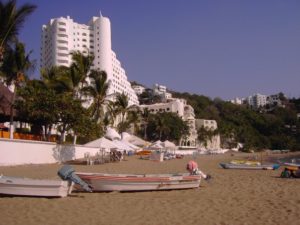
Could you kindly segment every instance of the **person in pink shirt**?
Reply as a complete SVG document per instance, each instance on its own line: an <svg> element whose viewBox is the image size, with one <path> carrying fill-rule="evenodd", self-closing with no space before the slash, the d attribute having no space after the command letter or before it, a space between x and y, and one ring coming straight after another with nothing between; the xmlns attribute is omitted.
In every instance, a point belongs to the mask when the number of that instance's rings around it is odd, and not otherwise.
<svg viewBox="0 0 300 225"><path fill-rule="evenodd" d="M200 175L206 180L212 179L210 178L212 177L208 174L203 173L200 169L199 171L198 165L195 161L191 160L190 160L187 165L186 168L190 173L192 175Z"/></svg>

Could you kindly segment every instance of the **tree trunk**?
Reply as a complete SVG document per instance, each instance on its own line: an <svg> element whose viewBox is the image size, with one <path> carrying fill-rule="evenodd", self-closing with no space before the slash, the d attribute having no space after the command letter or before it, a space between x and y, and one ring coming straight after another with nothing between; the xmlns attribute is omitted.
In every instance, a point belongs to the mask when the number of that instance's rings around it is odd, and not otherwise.
<svg viewBox="0 0 300 225"><path fill-rule="evenodd" d="M0 49L0 67L1 67L3 63L4 53L4 48L1 44Z"/></svg>
<svg viewBox="0 0 300 225"><path fill-rule="evenodd" d="M44 130L43 135L42 139L43 137L43 141L49 141L48 138L48 130L50 125L44 125Z"/></svg>
<svg viewBox="0 0 300 225"><path fill-rule="evenodd" d="M16 85L12 96L12 97L10 109L10 129L9 127L10 131L10 139L11 139L15 138L13 136L14 129L13 127L14 117L14 104L16 96Z"/></svg>
<svg viewBox="0 0 300 225"><path fill-rule="evenodd" d="M144 130L144 140L147 140L147 127L145 123Z"/></svg>
<svg viewBox="0 0 300 225"><path fill-rule="evenodd" d="M73 145L76 145L77 140L77 136L78 135L74 134L73 143Z"/></svg>
<svg viewBox="0 0 300 225"><path fill-rule="evenodd" d="M48 128L47 137L47 141L49 141L50 143L51 139L50 141L51 135L52 125L49 125Z"/></svg>
<svg viewBox="0 0 300 225"><path fill-rule="evenodd" d="M64 124L63 126L60 139L60 144L62 144L65 140L65 130L66 128Z"/></svg>

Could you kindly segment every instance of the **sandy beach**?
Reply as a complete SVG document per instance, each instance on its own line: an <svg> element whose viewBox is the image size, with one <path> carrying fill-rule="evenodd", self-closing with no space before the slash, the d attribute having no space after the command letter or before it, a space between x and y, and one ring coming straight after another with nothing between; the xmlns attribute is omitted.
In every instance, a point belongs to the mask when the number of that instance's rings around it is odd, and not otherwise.
<svg viewBox="0 0 300 225"><path fill-rule="evenodd" d="M239 153L228 153L221 155L213 155L197 156L195 160L202 171L212 175L213 179L209 183L203 180L199 189L164 191L121 193L117 192L103 193L72 193L70 197L54 199L23 197L0 197L0 225L38 225L42 224L47 225L80 225L84 224L91 225L118 225L190 225L194 224L205 225L298 225L300 218L300 179L285 179L279 178L282 169L271 171L224 170L219 167L219 162L227 162L231 160L244 158L250 155ZM142 160L135 156L130 156L121 162L90 166L82 165L74 165L75 171L118 173L165 173L186 172L185 167L191 156L159 163L147 160ZM49 165L32 165L0 167L0 173L10 176L19 176L23 177L59 179L56 174L61 165L57 164ZM282 155L272 157L283 157Z"/></svg>

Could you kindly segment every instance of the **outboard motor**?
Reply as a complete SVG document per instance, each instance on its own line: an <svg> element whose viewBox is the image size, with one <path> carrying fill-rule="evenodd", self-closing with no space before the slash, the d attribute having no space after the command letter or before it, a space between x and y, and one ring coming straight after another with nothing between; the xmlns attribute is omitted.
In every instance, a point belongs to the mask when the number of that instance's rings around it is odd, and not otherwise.
<svg viewBox="0 0 300 225"><path fill-rule="evenodd" d="M88 192L92 192L92 191L91 187L78 176L75 174L75 170L69 165L65 165L58 171L58 175L61 179L71 181L75 183L76 184L80 185L84 190Z"/></svg>

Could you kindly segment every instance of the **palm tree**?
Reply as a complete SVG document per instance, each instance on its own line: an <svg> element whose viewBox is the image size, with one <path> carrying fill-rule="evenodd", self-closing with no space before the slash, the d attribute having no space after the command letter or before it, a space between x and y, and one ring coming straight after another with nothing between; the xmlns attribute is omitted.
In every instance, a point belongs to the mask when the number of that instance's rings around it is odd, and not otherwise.
<svg viewBox="0 0 300 225"><path fill-rule="evenodd" d="M73 86L73 82L70 82L70 68L63 66L53 66L53 67L46 69L42 69L41 72L41 79L45 85L47 87L45 88L53 89L58 93L71 92L72 94L74 89Z"/></svg>
<svg viewBox="0 0 300 225"><path fill-rule="evenodd" d="M132 106L132 110L129 110L128 113L128 122L129 126L131 123L133 126L134 131L133 129L133 131L134 135L137 131L139 127L140 120L140 116L141 112L138 107L134 108Z"/></svg>
<svg viewBox="0 0 300 225"><path fill-rule="evenodd" d="M149 108L145 108L141 113L143 123L144 127L144 140L147 140L147 127L149 122L150 112L148 109Z"/></svg>
<svg viewBox="0 0 300 225"><path fill-rule="evenodd" d="M23 25L25 21L25 20L36 8L36 6L31 4L25 4L17 8L15 0L10 0L5 3L4 4L1 0L0 4L0 64L3 60L4 53L7 46L7 45L17 40L16 39L20 29Z"/></svg>
<svg viewBox="0 0 300 225"><path fill-rule="evenodd" d="M119 132L124 132L133 121L126 121L126 116L130 110L132 110L136 108L136 106L132 105L133 106L129 106L129 103L127 95L123 93L122 94L118 93L116 97L116 100L113 105L114 107L113 114L114 112L115 116L121 115L120 123L118 124L119 130Z"/></svg>
<svg viewBox="0 0 300 225"><path fill-rule="evenodd" d="M78 51L76 51L71 53L73 62L71 65L70 70L70 81L72 82L74 93L77 98L81 99L80 92L81 90L87 82L86 79L93 63L94 57L94 56L90 54L86 56L82 53Z"/></svg>
<svg viewBox="0 0 300 225"><path fill-rule="evenodd" d="M109 86L107 82L107 75L105 71L93 70L92 70L89 76L91 79L91 85L89 86L84 87L82 90L83 93L92 97L93 101L90 107L92 116L98 123L103 116L104 118L103 106L106 101L106 97Z"/></svg>
<svg viewBox="0 0 300 225"><path fill-rule="evenodd" d="M13 136L12 130L14 118L13 110L17 93L18 90L21 84L28 78L27 74L32 68L33 70L33 63L29 58L30 53L28 54L25 53L25 47L23 43L17 42L16 41L14 48L12 48L8 49L5 55L5 57L3 62L2 71L5 76L5 81L7 85L14 85L14 93L11 101L12 103L10 111L10 137L12 140Z"/></svg>
<svg viewBox="0 0 300 225"><path fill-rule="evenodd" d="M125 121L125 116L128 110L128 106L129 104L127 94L126 96L123 92L122 94L117 94L115 103L116 109L115 107L116 111L116 114L120 114L121 116L121 123Z"/></svg>
<svg viewBox="0 0 300 225"><path fill-rule="evenodd" d="M158 114L156 114L156 120L155 124L156 126L156 130L159 134L159 140L161 140L162 136L164 133L168 133L170 130L168 126L166 124L165 118L162 116Z"/></svg>

